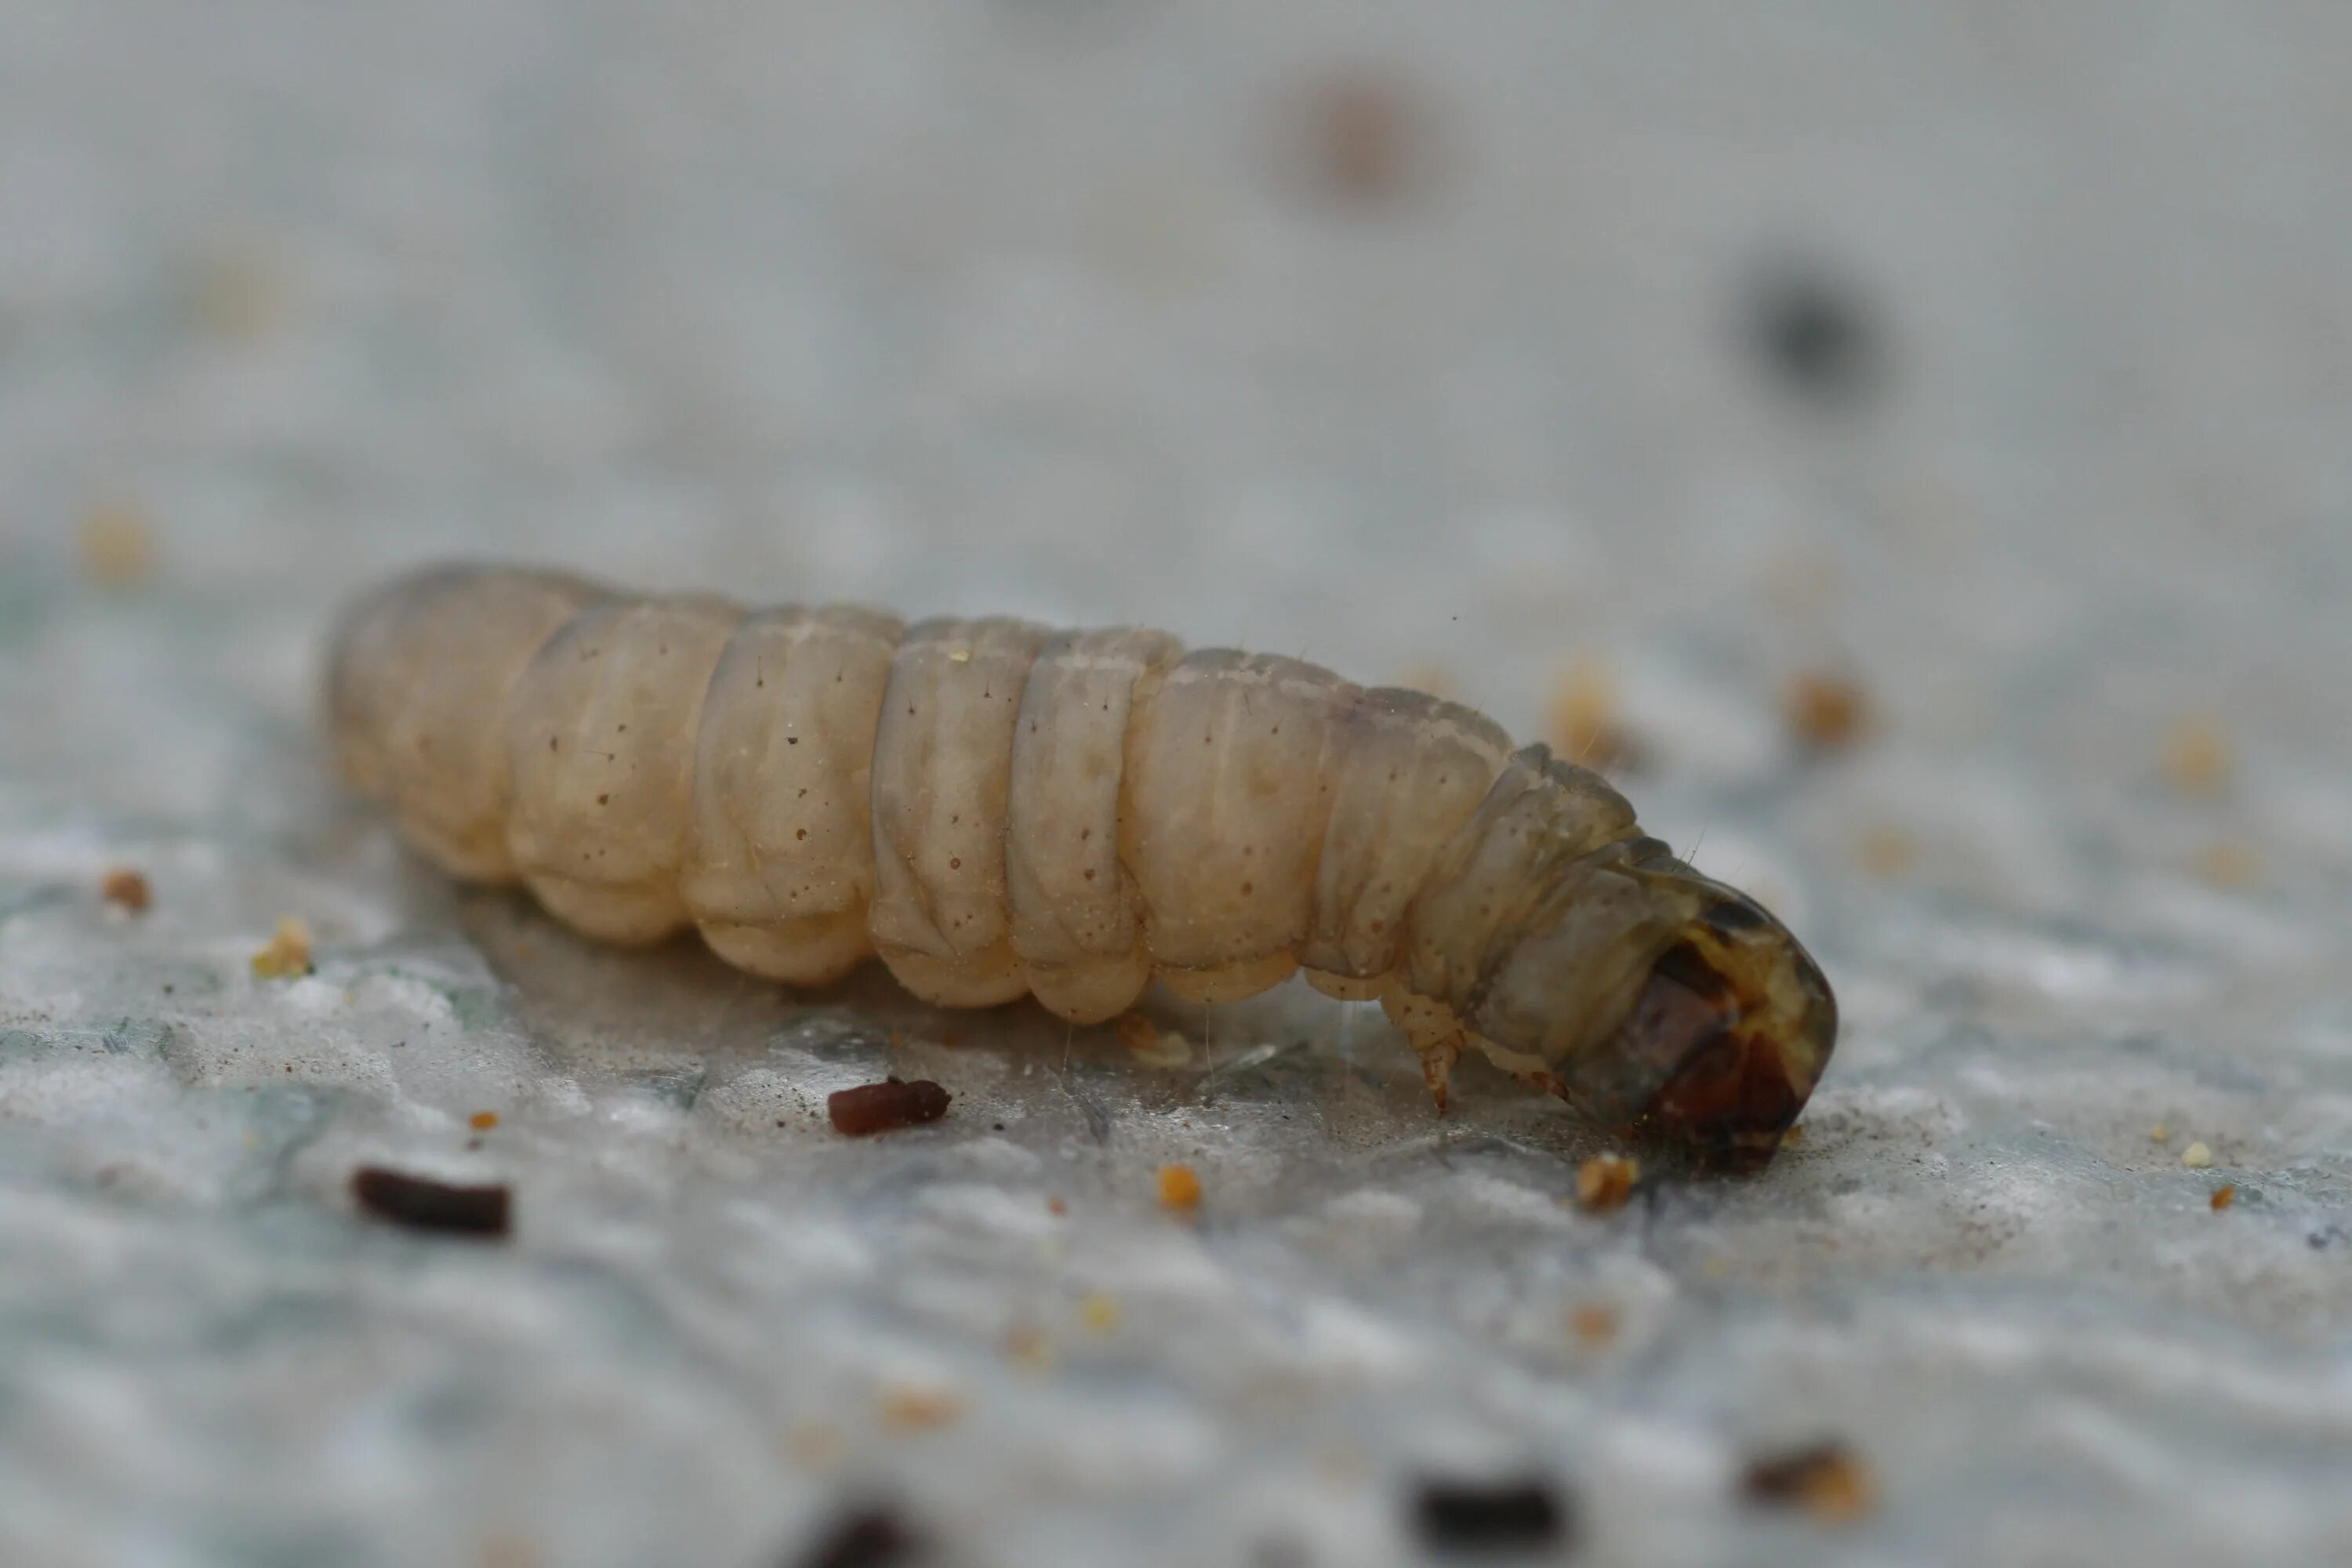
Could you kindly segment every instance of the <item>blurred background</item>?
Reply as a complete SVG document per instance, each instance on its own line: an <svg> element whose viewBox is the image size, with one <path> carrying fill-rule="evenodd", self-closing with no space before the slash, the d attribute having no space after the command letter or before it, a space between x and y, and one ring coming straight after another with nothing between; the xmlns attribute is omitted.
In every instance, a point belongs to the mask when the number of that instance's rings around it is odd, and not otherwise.
<svg viewBox="0 0 2352 1568"><path fill-rule="evenodd" d="M847 1483L897 1476L977 1561L1412 1561L1446 1544L1399 1521L1426 1434L1469 1470L1532 1468L1570 1493L1593 1561L2063 1560L2072 1552L2319 1561L2352 1532L2352 13L2325 1L1383 5L1179 0L709 4L13 0L0 14L0 1150L16 1196L0 1215L16 1562L735 1562L814 1538ZM320 641L336 606L383 574L453 553L569 563L625 584L1166 628L1444 691L1609 770L1655 831L1784 912L1838 985L1848 1027L1809 1143L1752 1188L1662 1193L1634 1232L1557 1209L1580 1137L1489 1090L1437 1142L1376 1020L1306 1007L1303 1058L1255 1089L1179 1069L1140 1098L1113 1045L1078 1144L1027 1068L1042 1024L1000 1022L1008 1123L958 1156L762 1152L729 1083L813 1084L946 1031L867 995L804 1011L676 956L604 960L512 907L453 900L331 795L311 735ZM836 1419L825 1464L794 1436L846 1394L786 1373L832 1313L851 1323L825 1366L1000 1364L1008 1323L1061 1324L1096 1296L1128 1303L1099 1364L1055 1363L918 1451ZM444 1263L305 1229L359 1148L443 1152L546 1184L525 1261ZM1827 1432L1874 1467L1864 1518L1763 1522L1735 1483L1757 1442ZM1116 1256L1129 1174L1191 1148L1226 1217ZM286 998L245 967L286 914L310 922L334 984ZM1050 1267L992 1204L1034 1186L1078 1205ZM84 1316L92 1293L155 1307L194 1292L187 1339ZM1323 1367L1273 1416L1202 1371ZM1309 1139L1273 1119L1370 1076L1372 1108ZM1037 1458L1055 1421L1128 1458L1108 1476ZM615 1351L627 1342L597 1426L552 1394ZM455 1122L488 1100L537 1141L468 1152ZM100 879L133 866L155 883L152 913L108 917ZM272 1310L306 1321L319 1363L244 1336ZM1247 1012L1184 1026L1233 1047L1293 1036ZM432 1351L445 1309L495 1375ZM946 1168L975 1194L953 1225L927 1209ZM656 1445L675 1468L589 1481ZM1562 1313L1606 1303L1610 1350ZM386 1072L413 1033L444 1054Z"/></svg>

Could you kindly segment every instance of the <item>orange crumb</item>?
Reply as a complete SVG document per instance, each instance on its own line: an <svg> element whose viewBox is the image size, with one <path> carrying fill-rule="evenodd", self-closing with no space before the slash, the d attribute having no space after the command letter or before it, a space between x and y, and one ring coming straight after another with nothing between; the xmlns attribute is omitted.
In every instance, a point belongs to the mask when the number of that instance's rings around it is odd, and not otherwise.
<svg viewBox="0 0 2352 1568"><path fill-rule="evenodd" d="M2210 1198L2210 1206L2213 1211L2218 1212L2230 1208L2235 1202L2237 1192L2235 1184L2224 1184L2213 1190Z"/></svg>
<svg viewBox="0 0 2352 1568"><path fill-rule="evenodd" d="M94 502L80 514L76 529L78 551L83 574L93 582L110 587L128 587L151 577L156 563L157 551L152 527L145 510L128 499L115 498Z"/></svg>
<svg viewBox="0 0 2352 1568"><path fill-rule="evenodd" d="M902 1431L933 1430L955 1424L966 1412L966 1402L961 1394L950 1389L938 1388L902 1387L886 1391L881 1401L881 1415L885 1425Z"/></svg>
<svg viewBox="0 0 2352 1568"><path fill-rule="evenodd" d="M1159 1200L1169 1209L1192 1210L1197 1208L1202 1200L1202 1187L1198 1174L1188 1164L1176 1163L1160 1167L1158 1173Z"/></svg>
<svg viewBox="0 0 2352 1568"><path fill-rule="evenodd" d="M1047 1206L1050 1213L1057 1216L1066 1215L1069 1210L1066 1200L1058 1196L1052 1196L1047 1199Z"/></svg>
<svg viewBox="0 0 2352 1568"><path fill-rule="evenodd" d="M1800 1450L1759 1459L1748 1465L1743 1489L1750 1501L1772 1505L1794 1505L1822 1522L1848 1523L1870 1514L1878 1500L1875 1479L1867 1465L1857 1456L1837 1442L1825 1442Z"/></svg>
<svg viewBox="0 0 2352 1568"><path fill-rule="evenodd" d="M1446 668L1433 661L1422 661L1407 667L1399 679L1399 685L1445 700L1458 700L1462 690L1460 683Z"/></svg>
<svg viewBox="0 0 2352 1568"><path fill-rule="evenodd" d="M1154 1068L1179 1068L1191 1060L1192 1045L1180 1031L1162 1031L1140 1014L1131 1012L1120 1015L1113 1023L1114 1034L1139 1061Z"/></svg>
<svg viewBox="0 0 2352 1568"><path fill-rule="evenodd" d="M299 977L312 973L311 937L307 925L297 917L282 918L271 941L251 957L252 973L260 978Z"/></svg>
<svg viewBox="0 0 2352 1568"><path fill-rule="evenodd" d="M1008 1359L1027 1371L1042 1373L1051 1369L1054 1359L1052 1343L1043 1332L1033 1325L1021 1324L1009 1331L1004 1341L1004 1352Z"/></svg>
<svg viewBox="0 0 2352 1568"><path fill-rule="evenodd" d="M136 869L122 868L108 871L102 879L100 890L106 901L131 913L143 912L151 907L152 891L145 876Z"/></svg>
<svg viewBox="0 0 2352 1568"><path fill-rule="evenodd" d="M1601 772L1632 761L1633 747L1623 729L1614 682L1608 669L1597 660L1580 657L1565 666L1550 694L1548 716L1548 737L1560 759Z"/></svg>
<svg viewBox="0 0 2352 1568"><path fill-rule="evenodd" d="M1108 1333L1116 1329L1120 1321L1121 1309L1117 1300L1106 1293L1097 1291L1089 1293L1080 1300L1079 1309L1082 1320L1088 1329L1098 1333Z"/></svg>
<svg viewBox="0 0 2352 1568"><path fill-rule="evenodd" d="M1602 1349L1614 1341L1620 1326L1619 1315L1613 1308L1596 1303L1583 1303L1573 1308L1569 1316L1569 1327L1575 1339L1587 1349Z"/></svg>
<svg viewBox="0 0 2352 1568"><path fill-rule="evenodd" d="M1888 825L1879 825L1864 829L1855 846L1856 859L1865 873L1884 879L1893 879L1904 875L1914 866L1917 857L1916 845L1909 834L1901 828Z"/></svg>
<svg viewBox="0 0 2352 1568"><path fill-rule="evenodd" d="M541 1560L539 1549L529 1537L508 1531L499 1531L484 1538L476 1559L476 1568L536 1568Z"/></svg>
<svg viewBox="0 0 2352 1568"><path fill-rule="evenodd" d="M482 1110L472 1114L468 1119L468 1125L476 1131L487 1131L498 1127L500 1118L495 1110Z"/></svg>
<svg viewBox="0 0 2352 1568"><path fill-rule="evenodd" d="M1639 1177L1639 1162L1628 1157L1603 1153L1583 1161L1578 1172L1577 1196L1579 1204L1590 1213L1608 1213L1624 1206Z"/></svg>
<svg viewBox="0 0 2352 1568"><path fill-rule="evenodd" d="M2200 853L2195 863L2197 874L2207 882L2218 888L2234 890L2253 887L2262 878L2261 858L2252 847L2242 841L2229 840L2210 845Z"/></svg>
<svg viewBox="0 0 2352 1568"><path fill-rule="evenodd" d="M2228 784L2231 769L2231 753L2227 733L2216 718L2204 714L2190 714L2177 721L2167 734L2163 753L2164 773L2168 782L2181 794L2202 799L2221 795Z"/></svg>
<svg viewBox="0 0 2352 1568"><path fill-rule="evenodd" d="M1784 692L1784 717L1796 740L1811 750L1825 752L1845 749L1864 737L1872 725L1872 712L1864 689L1849 677L1826 671L1801 671L1790 679Z"/></svg>

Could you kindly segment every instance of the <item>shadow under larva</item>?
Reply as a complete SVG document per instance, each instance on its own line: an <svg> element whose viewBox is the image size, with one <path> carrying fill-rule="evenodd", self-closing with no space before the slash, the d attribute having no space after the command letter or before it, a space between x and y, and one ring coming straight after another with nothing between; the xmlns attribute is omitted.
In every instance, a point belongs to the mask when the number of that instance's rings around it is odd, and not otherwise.
<svg viewBox="0 0 2352 1568"><path fill-rule="evenodd" d="M691 926L730 964L792 985L828 984L876 955L909 993L942 1006L992 1006L1026 995L1077 1024L1118 1016L1155 980L1192 1003L1251 996L1299 971L1329 995L1379 1002L1415 1050L1438 1106L1465 1048L1601 1121L1744 1168L1768 1162L1832 1055L1836 1007L1818 967L1782 924L1745 895L1700 875L1640 830L1632 805L1595 774L1524 747L1475 710L1408 689L1360 688L1301 660L1223 649L1185 650L1166 634L1133 628L1063 632L1001 617L917 622L856 606L746 608L713 595L630 596L561 573L445 565L392 582L353 606L336 632L326 695L339 768L354 790L387 804L412 844L451 875L483 884L523 883L555 917L593 938L648 944Z"/></svg>

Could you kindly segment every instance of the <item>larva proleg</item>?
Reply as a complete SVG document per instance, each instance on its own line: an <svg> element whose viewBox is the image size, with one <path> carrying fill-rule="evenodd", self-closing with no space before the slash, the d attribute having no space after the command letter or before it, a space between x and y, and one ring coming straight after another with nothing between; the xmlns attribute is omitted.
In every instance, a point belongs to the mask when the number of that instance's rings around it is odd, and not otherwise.
<svg viewBox="0 0 2352 1568"><path fill-rule="evenodd" d="M877 955L910 992L942 1005L987 1006L1027 995L1077 1023L1117 1016L1156 978L1183 998L1218 1002L1259 991L1298 971L1332 995L1379 1001L1418 1053L1437 1100L1465 1048L1612 1125L1646 1129L1733 1164L1767 1161L1832 1055L1836 1007L1818 968L1779 921L1642 835L1630 804L1595 775L1509 740L1483 715L1414 691L1360 688L1298 659L1181 647L1162 633L1127 629L1062 634L1003 618L920 622L848 606L750 611L712 596L629 597L557 573L445 566L397 581L360 602L341 624L329 665L326 705L339 768L356 792L384 800L410 841L454 876L523 884L560 920L604 940L645 943L692 925L730 963L793 984L824 984Z"/></svg>

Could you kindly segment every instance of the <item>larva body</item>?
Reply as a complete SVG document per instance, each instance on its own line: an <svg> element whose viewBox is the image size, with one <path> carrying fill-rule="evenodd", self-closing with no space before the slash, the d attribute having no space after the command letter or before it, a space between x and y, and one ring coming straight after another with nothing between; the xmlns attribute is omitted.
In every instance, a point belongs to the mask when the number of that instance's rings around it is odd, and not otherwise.
<svg viewBox="0 0 2352 1568"><path fill-rule="evenodd" d="M1818 970L1787 930L1744 896L1699 876L1640 831L1629 804L1598 776L1510 742L1485 716L1414 691L1360 688L1294 658L1182 647L1161 633L1130 629L1060 634L1004 618L919 623L850 607L746 609L712 596L628 597L568 575L451 566L392 583L351 612L335 640L327 697L341 769L356 790L387 801L415 847L457 878L524 886L567 924L614 942L654 942L692 924L729 963L791 984L822 985L877 954L911 993L944 1005L988 1006L1027 995L1078 1023L1118 1016L1156 978L1183 998L1219 1002L1262 991L1301 968L1326 993L1381 1002L1418 1050L1439 1101L1465 1046L1611 1124L1642 1124L1740 1163L1766 1159L1813 1087L1834 1043L1835 1007Z"/></svg>

